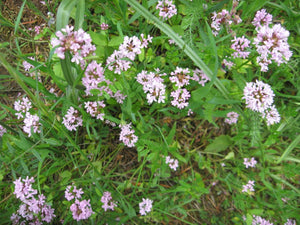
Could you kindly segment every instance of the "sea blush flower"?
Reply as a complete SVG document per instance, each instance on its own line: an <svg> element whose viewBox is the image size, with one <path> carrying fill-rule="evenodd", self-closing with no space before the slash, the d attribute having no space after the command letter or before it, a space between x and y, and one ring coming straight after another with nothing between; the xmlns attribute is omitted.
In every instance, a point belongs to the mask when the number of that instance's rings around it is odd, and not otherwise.
<svg viewBox="0 0 300 225"><path fill-rule="evenodd" d="M198 69L193 70L193 76L189 78L199 83L200 85L205 86L205 82L206 83L211 80L203 71L197 68Z"/></svg>
<svg viewBox="0 0 300 225"><path fill-rule="evenodd" d="M150 212L151 212L153 200L147 199L149 198L145 199L143 197L143 201L139 203L139 205L140 211L139 211L141 215L145 215Z"/></svg>
<svg viewBox="0 0 300 225"><path fill-rule="evenodd" d="M178 166L178 160L177 159L173 159L169 156L166 157L166 162L172 170L176 171Z"/></svg>
<svg viewBox="0 0 300 225"><path fill-rule="evenodd" d="M261 81L256 80L256 82L251 82L247 83L244 89L244 96L241 98L246 100L246 107L254 111L260 112L261 113L263 112L270 107L273 103L273 97L275 96L274 93L269 85L264 83Z"/></svg>
<svg viewBox="0 0 300 225"><path fill-rule="evenodd" d="M268 126L272 125L276 123L279 123L281 118L280 115L277 110L275 106L273 105L271 106L269 106L271 107L267 109L262 113L262 117L265 118Z"/></svg>
<svg viewBox="0 0 300 225"><path fill-rule="evenodd" d="M68 186L67 187L65 191L65 198L69 201L71 201L73 199L81 199L81 195L85 193L82 190L82 188L79 189L78 190L76 186L72 185L72 186L70 185Z"/></svg>
<svg viewBox="0 0 300 225"><path fill-rule="evenodd" d="M6 128L4 128L1 124L0 127L0 137L1 137L7 132Z"/></svg>
<svg viewBox="0 0 300 225"><path fill-rule="evenodd" d="M82 220L87 219L94 213L92 210L90 203L90 200L85 200L79 201L77 198L74 203L70 206L70 211L71 209L72 215L74 220L78 221Z"/></svg>
<svg viewBox="0 0 300 225"><path fill-rule="evenodd" d="M96 117L97 119L104 120L104 116L103 109L105 106L104 101L96 101L92 102L88 101L89 102L85 102L85 106L86 110L92 117Z"/></svg>
<svg viewBox="0 0 300 225"><path fill-rule="evenodd" d="M131 124L126 124L124 125L120 125L121 130L120 135L120 141L122 141L126 146L130 147L134 147L136 142L137 142L138 138L134 133L134 131L135 130L131 129Z"/></svg>
<svg viewBox="0 0 300 225"><path fill-rule="evenodd" d="M72 107L70 107L67 112L67 113L64 117L62 122L68 130L72 131L72 130L76 131L77 127L82 126L82 121L83 123L82 116L79 116L79 112Z"/></svg>
<svg viewBox="0 0 300 225"><path fill-rule="evenodd" d="M173 72L171 72L171 76L169 78L172 83L176 83L174 84L179 88L183 87L184 86L189 84L190 75L190 72L188 68L184 69L179 67L176 67L176 70Z"/></svg>
<svg viewBox="0 0 300 225"><path fill-rule="evenodd" d="M252 225L272 225L274 224L269 221L259 216L253 215Z"/></svg>
<svg viewBox="0 0 300 225"><path fill-rule="evenodd" d="M27 97L23 97L22 100L18 100L14 102L14 109L18 112L14 114L18 116L17 117L18 119L23 118L24 118L24 117L26 113L27 112L32 108L32 104Z"/></svg>
<svg viewBox="0 0 300 225"><path fill-rule="evenodd" d="M274 61L278 66L283 63L287 63L291 57L292 53L289 49L289 45L287 41L289 36L289 31L285 30L280 24L277 24L272 27L267 26L263 26L257 29L257 37L253 39L256 49L259 54L257 58L257 62L261 67L261 71L265 72L268 71L268 65Z"/></svg>
<svg viewBox="0 0 300 225"><path fill-rule="evenodd" d="M76 63L77 64L84 64L84 57L86 57L91 54L93 54L96 49L96 47L92 44L92 40L89 34L85 32L81 28L77 31L73 31L74 27L72 26L68 26L67 24L66 28L64 28L60 31L56 31L56 36L59 38L52 38L51 40L51 44L53 48L57 46L58 46L55 50L55 52L59 58L64 59L65 57L65 52L68 51L71 53L72 57L71 61Z"/></svg>
<svg viewBox="0 0 300 225"><path fill-rule="evenodd" d="M164 19L169 19L175 15L177 14L177 10L175 5L174 5L172 0L160 0L156 6L156 10L157 8L159 11L159 16L160 16Z"/></svg>
<svg viewBox="0 0 300 225"><path fill-rule="evenodd" d="M112 201L111 193L107 191L105 192L104 192L102 197L101 198L101 202L103 203L102 207L106 212L109 209L113 211L116 206L117 206L113 200Z"/></svg>
<svg viewBox="0 0 300 225"><path fill-rule="evenodd" d="M225 120L226 123L231 124L236 124L238 120L239 114L235 112L231 112L227 113L227 118Z"/></svg>
<svg viewBox="0 0 300 225"><path fill-rule="evenodd" d="M244 158L244 162L243 162L246 168L250 167L254 168L257 163L257 160L256 162L255 158L252 157L249 161L249 158Z"/></svg>
<svg viewBox="0 0 300 225"><path fill-rule="evenodd" d="M246 185L243 185L243 189L242 192L248 192L246 193L250 192L254 192L255 191L254 188L254 182L256 181L252 181L250 179Z"/></svg>
<svg viewBox="0 0 300 225"><path fill-rule="evenodd" d="M232 54L233 58L244 58L244 59L248 57L250 53L249 51L245 51L245 49L249 47L250 41L246 38L244 36L236 38L238 37L236 37L235 35L234 40L230 41L234 43L231 46L232 49L236 51Z"/></svg>
<svg viewBox="0 0 300 225"><path fill-rule="evenodd" d="M262 9L258 11L257 11L255 16L252 22L253 25L257 28L262 27L260 26L265 26L265 25L267 26L272 23L272 15L266 12L266 9Z"/></svg>
<svg viewBox="0 0 300 225"><path fill-rule="evenodd" d="M174 98L171 102L172 105L178 107L176 108L182 109L188 106L188 99L189 99L191 95L190 94L187 90L188 89L182 88L184 89L178 89L174 91L172 91L170 95Z"/></svg>
<svg viewBox="0 0 300 225"><path fill-rule="evenodd" d="M23 131L28 134L28 137L31 137L33 130L33 133L39 133L42 131L39 129L42 123L39 123L39 117L36 115L32 115L28 112L27 111L24 121Z"/></svg>

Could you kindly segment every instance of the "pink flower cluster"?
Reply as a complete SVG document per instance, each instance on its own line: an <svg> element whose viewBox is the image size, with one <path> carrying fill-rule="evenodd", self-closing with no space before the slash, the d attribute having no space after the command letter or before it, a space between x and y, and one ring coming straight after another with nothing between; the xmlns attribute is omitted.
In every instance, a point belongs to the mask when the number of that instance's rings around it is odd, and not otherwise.
<svg viewBox="0 0 300 225"><path fill-rule="evenodd" d="M55 52L59 58L64 59L67 51L71 53L72 57L71 61L77 63L75 64L79 64L84 65L84 58L90 55L91 54L93 54L96 49L96 47L92 44L92 40L89 34L85 32L81 28L77 31L73 31L74 27L72 26L68 26L67 24L66 28L64 28L60 31L56 31L56 36L59 38L52 38L51 40L51 44L53 48L57 46L60 46L56 48Z"/></svg>
<svg viewBox="0 0 300 225"><path fill-rule="evenodd" d="M254 189L254 182L256 181L252 181L250 179L246 185L243 185L243 188L242 192L247 192L247 193L256 191Z"/></svg>
<svg viewBox="0 0 300 225"><path fill-rule="evenodd" d="M283 225L296 225L296 221L291 219L287 219L287 222Z"/></svg>
<svg viewBox="0 0 300 225"><path fill-rule="evenodd" d="M0 137L1 137L7 132L6 128L4 128L1 124L0 127Z"/></svg>
<svg viewBox="0 0 300 225"><path fill-rule="evenodd" d="M73 131L72 130L76 131L77 129L77 127L82 126L83 120L82 121L82 116L80 116L78 110L77 110L72 107L70 107L67 112L67 113L63 118L63 122L62 122L69 131Z"/></svg>
<svg viewBox="0 0 300 225"><path fill-rule="evenodd" d="M223 59L222 63L225 70L225 65L228 69L229 71L235 64L231 61L229 61L225 58L226 59Z"/></svg>
<svg viewBox="0 0 300 225"><path fill-rule="evenodd" d="M85 106L86 110L92 117L96 117L96 119L104 120L104 116L103 109L105 106L104 102L102 101L96 101L92 102L88 101L89 102L85 102Z"/></svg>
<svg viewBox="0 0 300 225"><path fill-rule="evenodd" d="M39 133L41 132L40 127L41 127L41 123L39 122L39 118L37 115L33 115L28 111L32 108L32 104L27 97L23 97L22 100L18 100L14 102L14 109L18 112L14 114L17 115L17 119L24 118L24 122L23 131L28 134L28 137L31 137L32 133Z"/></svg>
<svg viewBox="0 0 300 225"><path fill-rule="evenodd" d="M120 136L119 140L123 142L126 146L130 147L134 147L136 142L137 142L138 138L134 133L134 131L135 130L131 129L131 124L127 124L123 125L120 125L121 130L120 135Z"/></svg>
<svg viewBox="0 0 300 225"><path fill-rule="evenodd" d="M173 159L169 156L166 157L166 162L172 170L176 171L178 167L178 160L177 159Z"/></svg>
<svg viewBox="0 0 300 225"><path fill-rule="evenodd" d="M46 197L42 194L36 196L38 191L31 186L35 181L33 177L29 179L27 175L26 179L22 179L20 178L14 181L15 187L14 193L16 197L22 201L22 203L16 213L13 213L10 219L11 219L13 225L22 224L26 224L27 221L30 224L42 224L42 221L49 223L52 222L53 218L56 217L54 213L54 209L52 209L50 205L45 202Z"/></svg>
<svg viewBox="0 0 300 225"><path fill-rule="evenodd" d="M117 206L115 202L112 200L111 193L107 191L105 192L104 192L102 197L101 198L101 202L103 203L102 207L106 212L109 209L113 211L116 206Z"/></svg>
<svg viewBox="0 0 300 225"><path fill-rule="evenodd" d="M150 212L151 212L153 200L143 198L143 201L139 203L139 209L140 209L139 211L141 215L145 215Z"/></svg>
<svg viewBox="0 0 300 225"><path fill-rule="evenodd" d="M166 75L165 73L160 75L160 71L157 67L156 72L148 72L143 70L141 73L137 74L136 78L139 83L143 85L143 89L146 94L147 94L147 98L148 104L152 104L153 102L164 103L165 101L166 96L165 95L165 91L166 87L163 82L164 80L160 77Z"/></svg>
<svg viewBox="0 0 300 225"><path fill-rule="evenodd" d="M156 9L159 10L159 16L160 16L164 19L169 19L175 15L177 14L177 10L175 5L174 5L172 0L160 0L156 6Z"/></svg>
<svg viewBox="0 0 300 225"><path fill-rule="evenodd" d="M227 26L228 28L233 22L236 24L238 24L242 22L241 18L236 14L236 10L235 9L237 5L236 3L230 12L224 9L220 12L219 13L213 12L212 21L211 26L213 30L212 33L216 36L218 35L222 24Z"/></svg>
<svg viewBox="0 0 300 225"><path fill-rule="evenodd" d="M227 113L227 118L225 120L226 123L231 124L236 124L238 120L239 114L235 112L231 112Z"/></svg>
<svg viewBox="0 0 300 225"><path fill-rule="evenodd" d="M243 36L238 38L235 36L233 41L232 39L233 44L231 46L232 49L236 51L232 54L233 58L244 58L244 59L248 57L250 53L249 51L245 51L245 49L249 47L250 41L246 38Z"/></svg>
<svg viewBox="0 0 300 225"><path fill-rule="evenodd" d="M257 62L261 67L261 71L265 72L268 71L268 65L274 61L278 66L283 63L287 63L291 57L292 53L289 49L289 45L287 41L289 36L289 31L285 30L280 24L276 24L271 27L270 25L272 22L272 17L269 13L268 15L264 9L260 11L258 11L252 23L256 26L257 33L257 37L253 40L256 47L257 52L260 54L257 58Z"/></svg>
<svg viewBox="0 0 300 225"><path fill-rule="evenodd" d="M259 216L253 215L252 225L272 225L274 224L269 221Z"/></svg>
<svg viewBox="0 0 300 225"><path fill-rule="evenodd" d="M189 78L192 80L199 83L200 85L205 86L205 85L209 80L210 82L210 78L201 70L197 68L198 69L193 70L193 76Z"/></svg>
<svg viewBox="0 0 300 225"><path fill-rule="evenodd" d="M268 84L266 84L261 81L256 80L256 82L251 82L247 83L244 89L244 96L241 98L246 100L246 107L254 111L261 113L263 118L267 119L267 124L270 125L281 122L280 121L280 116L277 110L273 104L273 98L275 95L271 88Z"/></svg>
<svg viewBox="0 0 300 225"><path fill-rule="evenodd" d="M244 162L243 162L246 168L252 167L253 169L257 163L257 160L256 162L255 158L252 157L251 159L247 158L244 158Z"/></svg>
<svg viewBox="0 0 300 225"><path fill-rule="evenodd" d="M121 74L122 71L127 71L130 67L132 63L131 61L133 61L137 55L141 53L141 49L149 43L147 42L152 42L152 38L148 34L148 39L145 39L143 34L141 42L138 37L135 36L131 37L125 36L124 39L123 43L119 46L119 49L114 51L112 55L108 57L106 61L107 67L110 71L112 71L117 74Z"/></svg>
<svg viewBox="0 0 300 225"><path fill-rule="evenodd" d="M92 210L90 203L90 199L88 200L78 200L82 198L82 196L80 195L84 194L84 193L81 188L79 189L75 188L77 187L73 185L71 186L67 186L66 190L65 191L65 197L68 201L75 200L75 202L70 206L70 210L72 213L73 219L77 221L88 219L94 212Z"/></svg>

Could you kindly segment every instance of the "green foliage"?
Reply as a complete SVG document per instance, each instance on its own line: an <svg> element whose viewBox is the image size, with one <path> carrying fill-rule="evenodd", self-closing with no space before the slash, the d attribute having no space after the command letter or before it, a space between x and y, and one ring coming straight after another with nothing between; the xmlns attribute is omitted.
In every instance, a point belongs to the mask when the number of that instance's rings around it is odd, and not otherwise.
<svg viewBox="0 0 300 225"><path fill-rule="evenodd" d="M157 0L145 1L128 0L123 1L65 0L47 3L43 11L31 1L23 1L13 24L1 13L0 24L14 34L14 44L5 39L0 45L5 54L0 54L0 62L6 71L1 70L0 85L0 125L7 130L0 139L0 224L10 224L10 216L18 210L20 202L13 193L15 188L13 182L19 178L34 177L36 181L33 185L55 210L56 217L53 223L80 224L252 224L253 215L260 216L273 222L283 224L289 219L297 219L299 204L299 144L300 140L299 111L300 88L299 71L299 5L294 1L239 1L233 16L239 16L244 21L239 24L222 24L218 35L214 35L211 25L213 12L219 12L223 9L232 10L235 3L227 0L213 2L201 0L175 0L177 15L165 20L158 16ZM245 59L230 57L234 51L231 47L233 36L244 36L253 42L257 32L251 22L256 12L263 8L273 15L273 21L282 23L290 33L289 42L293 55L289 62L280 65L270 64L268 72L262 72L256 60L257 54L254 44L249 48L250 56ZM79 65L71 61L72 53L65 53L65 59L59 59L50 43L56 32L72 24L75 30L83 29L89 34L96 49L94 54L87 57L84 64ZM243 91L246 83L260 79L271 86L275 94L274 103L281 117L280 123L268 126L260 113L254 112L245 106ZM153 36L152 41L133 59L121 58L131 66L118 74L109 69L117 62L107 63L108 58L120 47L126 36L140 38L141 34ZM73 218L70 208L72 202L65 199L64 192L68 185L75 185L84 191L83 199L89 199L94 212L89 219L77 222ZM49 9L56 13L56 26L44 27L40 34L32 36L22 18L27 7L33 8L40 17ZM163 101L149 103L149 91L138 81L137 75L143 71L152 72L161 79L166 88ZM39 132L26 133L24 118L17 118L14 102L28 96L33 107L28 112L39 117ZM94 60L102 66L103 80L88 93L82 78L87 76L87 66ZM180 87L169 79L176 68L189 68L189 84ZM82 119L82 125L70 132L63 123L71 106ZM190 93L187 106L181 108L174 105L172 93L184 88ZM85 104L102 100L105 106L96 113L104 113L103 119L97 119L86 110ZM101 198L106 191L110 191L117 206L112 210L104 210ZM130 140L137 136L137 141L132 148L122 142L121 129L128 124L133 132L125 136ZM150 212L143 216L139 211L139 205L146 197L154 201ZM202 85L193 78L195 69L199 69L211 80ZM225 122L228 113L233 111L239 113L238 122L230 125ZM254 191L242 192L249 180L255 181ZM257 165L245 167L245 158L255 158ZM230 59L235 65L230 69L224 65L223 59ZM30 63L33 67L25 71L23 62ZM8 89L18 87L19 95ZM108 29L101 29L102 22L109 25ZM187 74L179 74L178 79L185 79ZM120 93L125 97L122 101L116 97ZM179 165L176 169L172 168L173 163ZM150 93L154 96L158 94L156 90ZM134 46L127 46L128 51ZM27 58L35 55L35 59Z"/></svg>

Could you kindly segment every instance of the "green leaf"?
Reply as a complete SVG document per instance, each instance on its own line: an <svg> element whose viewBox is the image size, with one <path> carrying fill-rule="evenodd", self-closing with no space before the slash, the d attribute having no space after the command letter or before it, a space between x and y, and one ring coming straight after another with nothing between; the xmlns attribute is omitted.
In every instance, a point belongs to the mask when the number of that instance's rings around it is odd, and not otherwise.
<svg viewBox="0 0 300 225"><path fill-rule="evenodd" d="M231 139L228 135L222 135L214 139L212 143L208 145L204 151L207 152L213 153L217 153L225 150L233 143Z"/></svg>
<svg viewBox="0 0 300 225"><path fill-rule="evenodd" d="M14 34L16 34L19 26L22 15L24 9L25 3L26 5L26 0L24 0L19 12L17 18L15 22L15 25Z"/></svg>

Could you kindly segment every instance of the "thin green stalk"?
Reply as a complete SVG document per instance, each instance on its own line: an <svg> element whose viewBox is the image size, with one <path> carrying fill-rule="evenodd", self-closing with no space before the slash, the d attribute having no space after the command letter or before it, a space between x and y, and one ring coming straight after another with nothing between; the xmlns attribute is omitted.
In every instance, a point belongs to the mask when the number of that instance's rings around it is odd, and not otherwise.
<svg viewBox="0 0 300 225"><path fill-rule="evenodd" d="M286 149L282 155L277 161L276 163L278 164L279 163L287 157L293 149L297 147L300 141L300 135L298 135L290 144Z"/></svg>

